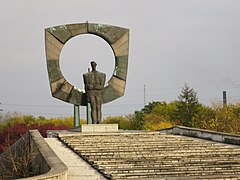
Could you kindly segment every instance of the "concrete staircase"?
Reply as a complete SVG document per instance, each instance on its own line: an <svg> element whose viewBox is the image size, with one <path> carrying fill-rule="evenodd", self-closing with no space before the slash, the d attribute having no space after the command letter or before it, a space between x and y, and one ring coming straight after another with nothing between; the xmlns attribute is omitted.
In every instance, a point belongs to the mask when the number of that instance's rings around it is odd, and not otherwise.
<svg viewBox="0 0 240 180"><path fill-rule="evenodd" d="M63 136L59 139L61 140L106 177L110 179L142 179L146 178L151 179L240 179L240 149L238 146L234 146L193 138L181 136L162 134L158 132L134 132L132 133L120 133L90 134L84 134L72 136Z"/></svg>

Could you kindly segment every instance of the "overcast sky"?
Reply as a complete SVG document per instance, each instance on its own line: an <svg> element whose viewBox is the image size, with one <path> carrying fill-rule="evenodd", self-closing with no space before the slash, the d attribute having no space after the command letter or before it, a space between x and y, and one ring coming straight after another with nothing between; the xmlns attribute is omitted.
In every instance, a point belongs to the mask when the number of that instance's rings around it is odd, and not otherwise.
<svg viewBox="0 0 240 180"><path fill-rule="evenodd" d="M122 115L129 114L142 108L144 104L144 85L146 85L146 102L157 101L165 101L169 102L175 100L180 93L183 85L187 83L197 91L200 102L209 106L214 101L222 101L222 91L226 89L229 102L235 102L240 100L239 58L240 54L240 0L121 0L117 1L109 0L38 0L1 0L0 13L0 30L1 34L0 43L0 80L1 84L0 93L0 107L5 113L17 111L38 116L67 116L72 115L73 105L61 101L51 97L46 65L44 38L44 29L48 27L65 24L85 22L107 24L128 28L130 33L129 69L125 96L103 106L104 117L111 115ZM62 72L67 80L79 88L83 88L82 74L86 72L91 60L95 60L98 64L98 70L106 73L108 78L112 75L114 64L114 57L110 46L99 37L91 35L80 35L67 42L62 51L60 60ZM85 108L81 108L81 117L85 119Z"/></svg>

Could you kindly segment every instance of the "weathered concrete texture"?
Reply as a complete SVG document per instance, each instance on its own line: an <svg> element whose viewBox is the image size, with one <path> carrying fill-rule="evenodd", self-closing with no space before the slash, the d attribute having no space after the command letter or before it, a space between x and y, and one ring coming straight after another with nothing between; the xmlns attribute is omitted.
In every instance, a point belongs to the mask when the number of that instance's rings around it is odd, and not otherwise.
<svg viewBox="0 0 240 180"><path fill-rule="evenodd" d="M60 84L59 85L57 91L56 90L54 94L53 92L53 96L58 98L59 99L63 100L64 101L68 102L69 97L70 93L74 87L72 85L65 81L64 83Z"/></svg>
<svg viewBox="0 0 240 180"><path fill-rule="evenodd" d="M53 151L44 140L40 133L36 130L31 130L27 133L20 139L16 143L11 146L9 150L4 153L0 154L0 160L5 159L10 157L13 158L17 166L21 168L28 168L27 170L32 177L21 178L21 179L28 180L66 180L67 168ZM5 175L8 170L5 170L9 168L10 172L13 169L11 161L6 162L1 161L0 172L0 180L3 175L3 179L15 179L19 176L9 177ZM9 152L11 152L12 156L9 156ZM24 164L28 162L30 164ZM19 170L22 171L22 169Z"/></svg>
<svg viewBox="0 0 240 180"><path fill-rule="evenodd" d="M126 82L123 80L113 76L109 81L108 83L110 87L111 86L119 95L119 96L123 96L125 90L125 86Z"/></svg>
<svg viewBox="0 0 240 180"><path fill-rule="evenodd" d="M129 32L127 31L128 32L124 32L126 33L122 35L116 42L111 45L117 57L122 56L128 55L129 41Z"/></svg>
<svg viewBox="0 0 240 180"><path fill-rule="evenodd" d="M71 31L69 30L67 25L59 25L61 26L57 26L49 28L46 30L48 31L52 34L60 41L64 44L72 37Z"/></svg>
<svg viewBox="0 0 240 180"><path fill-rule="evenodd" d="M60 70L59 62L55 60L48 60L47 62L48 72L50 84L54 83L59 80L63 78L63 76Z"/></svg>
<svg viewBox="0 0 240 180"><path fill-rule="evenodd" d="M118 124L82 124L80 128L80 132L86 133L99 132L105 132L103 133L110 132L118 132Z"/></svg>
<svg viewBox="0 0 240 180"><path fill-rule="evenodd" d="M52 149L57 155L64 163L68 168L67 177L68 180L101 180L105 179L103 176L94 169L87 163L76 154L70 149L67 147L56 138L45 138L45 140Z"/></svg>
<svg viewBox="0 0 240 180"><path fill-rule="evenodd" d="M69 95L67 102L71 103L72 104L86 106L87 104L87 100L86 93L85 93L82 91L80 91L74 87Z"/></svg>
<svg viewBox="0 0 240 180"><path fill-rule="evenodd" d="M177 126L167 129L161 130L162 133L166 133L170 134L186 136L194 137L204 139L210 140L218 142L226 143L236 145L240 145L240 135L236 135L227 133L223 133L214 131L199 129L195 128L191 128L182 126Z"/></svg>
<svg viewBox="0 0 240 180"><path fill-rule="evenodd" d="M114 75L119 78L126 81L127 75L128 59L128 57L126 56L119 56L121 57L117 57L116 60L116 64L117 64Z"/></svg>
<svg viewBox="0 0 240 180"><path fill-rule="evenodd" d="M103 90L104 97L103 104L114 100L124 95L126 83L127 75L128 58L129 46L129 30L124 28L108 25L91 23L87 23L72 24L56 26L45 29L46 58L47 62L49 80L53 97L72 104L86 106L87 104L84 98L86 93L79 91L77 87L70 85L67 81L63 76L61 72L59 64L60 56L61 51L65 43L75 36L83 34L94 34L104 39L110 45L113 50L115 57L114 61L116 61L113 76L111 80L106 84L108 84ZM115 84L116 81L112 82L113 77L120 79L119 84ZM66 83L68 86L65 87Z"/></svg>
<svg viewBox="0 0 240 180"><path fill-rule="evenodd" d="M102 94L103 98L103 103L105 103L110 102L114 100L118 97L121 97L119 94L112 86L108 85L105 87L104 86L103 96Z"/></svg>
<svg viewBox="0 0 240 180"><path fill-rule="evenodd" d="M55 179L62 180L66 180L67 170L67 168L59 158L48 145L43 138L40 133L36 130L30 130L29 132L32 139L39 151L44 160L44 162L45 160L48 167L49 165L50 170L44 174L37 176L35 176L27 179L31 180L36 180L34 179L43 180L51 180ZM39 161L35 161L36 165L40 162Z"/></svg>
<svg viewBox="0 0 240 180"><path fill-rule="evenodd" d="M95 34L105 39L109 44L113 44L114 43L123 37L129 30L124 28L120 28L115 26L109 25L99 24L89 23L88 26L88 32L94 34Z"/></svg>
<svg viewBox="0 0 240 180"><path fill-rule="evenodd" d="M74 36L87 33L87 23L82 23L84 24L71 24L67 25L67 26L70 31L72 35L73 38Z"/></svg>
<svg viewBox="0 0 240 180"><path fill-rule="evenodd" d="M57 60L58 62L60 55L60 53L64 45L64 44L58 41L50 32L46 31L45 32L45 40L46 54L47 60Z"/></svg>
<svg viewBox="0 0 240 180"><path fill-rule="evenodd" d="M63 77L61 78L56 81L51 83L51 90L53 94L56 93L60 88L61 90L61 87L66 81Z"/></svg>
<svg viewBox="0 0 240 180"><path fill-rule="evenodd" d="M99 171L106 177L110 179L157 179L174 180L179 179L183 180L206 179L240 179L240 147L232 146L225 144L189 137L165 134L162 134L158 132L128 132L126 133L99 133L71 135L69 134L65 136L59 134L61 140Z"/></svg>

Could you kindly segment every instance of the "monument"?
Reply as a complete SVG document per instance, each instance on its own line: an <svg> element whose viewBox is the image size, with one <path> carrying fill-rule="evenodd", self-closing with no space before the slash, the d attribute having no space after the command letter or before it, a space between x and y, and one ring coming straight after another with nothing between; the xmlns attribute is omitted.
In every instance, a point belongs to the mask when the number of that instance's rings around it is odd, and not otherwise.
<svg viewBox="0 0 240 180"><path fill-rule="evenodd" d="M88 106L88 101L91 104L93 112L92 112L94 123L100 123L101 119L100 120L101 114L98 108L102 109L101 108L100 104L108 103L124 95L126 83L127 75L128 63L129 41L129 30L125 28L108 25L92 23L85 23L69 24L51 27L45 29L45 39L46 57L49 81L50 85L51 92L53 97L63 101L74 105L74 126L79 126L79 106ZM95 93L100 94L101 98L89 98L94 95L89 95L91 90L85 85L85 90L81 90L76 86L72 85L66 80L61 71L59 63L60 59L60 54L63 47L70 39L76 36L86 34L92 34L100 37L108 43L114 54L114 59L115 65L112 76L107 82L105 86L101 83L101 93ZM97 105L96 107L94 104L94 100ZM88 123L92 123L89 120Z"/></svg>
<svg viewBox="0 0 240 180"><path fill-rule="evenodd" d="M103 73L97 71L96 68L97 65L96 62L92 61L91 63L92 71L84 74L83 77L85 86L85 90L87 97L87 102L89 102L90 103L92 112L91 113L91 117L93 121L93 124L100 124L101 120L102 114L101 108L103 99L102 98L102 90L103 90L106 78L106 75Z"/></svg>

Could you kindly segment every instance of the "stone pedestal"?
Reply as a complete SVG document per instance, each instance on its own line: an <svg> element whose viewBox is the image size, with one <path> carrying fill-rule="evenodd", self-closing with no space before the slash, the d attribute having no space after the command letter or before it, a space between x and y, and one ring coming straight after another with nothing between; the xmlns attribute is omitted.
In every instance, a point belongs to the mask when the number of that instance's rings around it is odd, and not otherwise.
<svg viewBox="0 0 240 180"><path fill-rule="evenodd" d="M80 127L80 132L85 132L83 133L90 132L118 132L118 124L82 124Z"/></svg>

